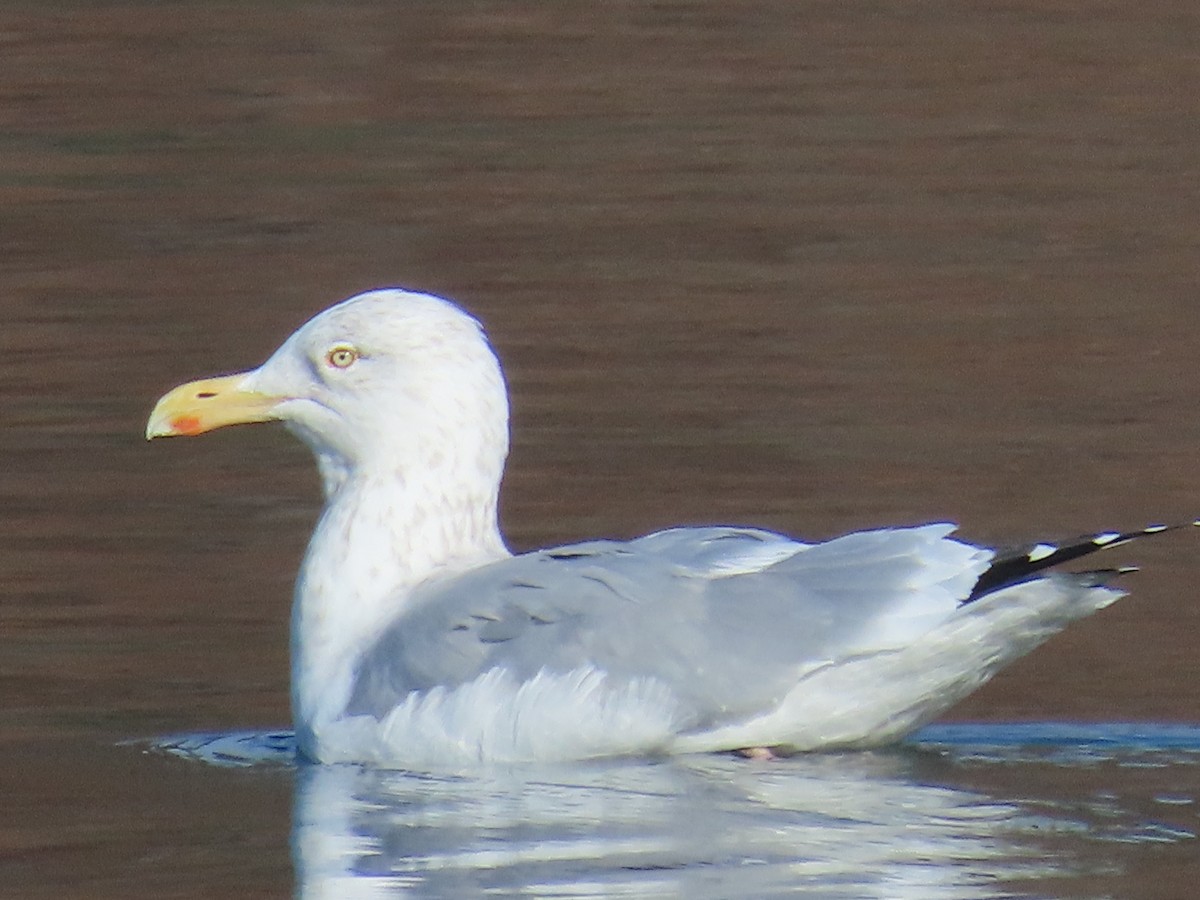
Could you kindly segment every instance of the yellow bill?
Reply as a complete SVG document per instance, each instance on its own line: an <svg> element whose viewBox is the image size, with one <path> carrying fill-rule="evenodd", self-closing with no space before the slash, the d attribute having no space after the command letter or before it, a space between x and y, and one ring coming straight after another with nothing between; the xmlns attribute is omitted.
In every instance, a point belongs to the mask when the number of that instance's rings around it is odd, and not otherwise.
<svg viewBox="0 0 1200 900"><path fill-rule="evenodd" d="M273 411L283 398L243 389L248 372L233 375L193 381L175 388L163 396L156 404L147 423L146 439L175 436L192 436L230 425L268 421L274 418Z"/></svg>

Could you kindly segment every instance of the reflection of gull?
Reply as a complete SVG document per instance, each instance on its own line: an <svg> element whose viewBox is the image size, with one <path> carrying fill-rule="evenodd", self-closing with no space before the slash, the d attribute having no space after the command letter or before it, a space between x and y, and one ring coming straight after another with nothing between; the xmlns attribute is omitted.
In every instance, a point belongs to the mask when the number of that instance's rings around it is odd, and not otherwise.
<svg viewBox="0 0 1200 900"><path fill-rule="evenodd" d="M511 558L498 532L497 495L507 446L508 404L499 366L476 321L443 299L388 289L351 299L312 319L256 371L181 386L158 402L147 436L191 434L238 422L282 419L315 451L328 500L298 579L293 622L293 703L301 752L312 759L414 765L771 747L802 749L875 745L893 740L928 720L1069 622L1117 599L1096 577L1045 576L1041 569L1131 537L1104 534L1062 548L1043 544L1005 558L951 539L947 524L863 532L815 546L744 527L672 529L629 542L597 541Z"/></svg>
<svg viewBox="0 0 1200 900"><path fill-rule="evenodd" d="M1042 855L1021 844L1033 817L980 795L913 781L914 761L904 754L796 758L770 771L714 757L649 765L619 761L454 777L425 776L344 766L310 766L299 769L293 835L298 897L309 899L393 897L468 897L489 894L567 897L759 897L808 890L819 896L927 900L1010 896L997 881L1056 872L1053 861L1032 868L1028 859Z"/></svg>
<svg viewBox="0 0 1200 900"><path fill-rule="evenodd" d="M211 765L291 770L296 780L293 845L300 898L531 896L580 897L712 897L807 896L859 898L987 898L1080 894L1082 889L1040 879L1103 873L1106 896L1136 896L1149 848L1159 863L1184 870L1193 862L1200 726L1030 723L932 726L917 734L914 745L884 752L803 756L762 766L717 756L498 767L445 776L343 766L295 766L291 735L285 732L176 735L150 744L160 751Z"/></svg>

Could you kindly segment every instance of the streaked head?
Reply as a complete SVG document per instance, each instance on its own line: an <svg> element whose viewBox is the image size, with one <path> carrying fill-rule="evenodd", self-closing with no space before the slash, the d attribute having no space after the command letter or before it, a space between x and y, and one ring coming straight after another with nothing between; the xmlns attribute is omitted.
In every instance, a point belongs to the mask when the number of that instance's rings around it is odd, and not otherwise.
<svg viewBox="0 0 1200 900"><path fill-rule="evenodd" d="M358 295L327 309L302 326L259 368L233 375L190 382L173 389L158 401L147 424L146 438L195 435L228 425L281 420L312 448L322 466L350 470L366 465L387 464L402 470L408 464L434 465L445 456L471 452L477 465L492 456L501 468L507 449L507 396L500 367L478 322L454 304L435 296L388 288Z"/></svg>

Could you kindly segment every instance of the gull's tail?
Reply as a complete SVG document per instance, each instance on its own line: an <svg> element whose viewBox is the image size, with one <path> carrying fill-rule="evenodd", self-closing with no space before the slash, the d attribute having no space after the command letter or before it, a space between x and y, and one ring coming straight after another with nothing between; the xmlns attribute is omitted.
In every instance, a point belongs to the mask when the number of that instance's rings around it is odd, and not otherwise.
<svg viewBox="0 0 1200 900"><path fill-rule="evenodd" d="M1154 525L1127 532L1100 532L1061 543L1041 542L998 553L989 568L981 574L964 603L970 603L992 592L1026 580L1046 569L1090 554L1100 550L1121 545L1142 537L1193 526L1200 526L1200 519L1173 525ZM1136 566L1096 570L1080 574L1093 577L1096 584L1102 584L1108 578L1136 571Z"/></svg>

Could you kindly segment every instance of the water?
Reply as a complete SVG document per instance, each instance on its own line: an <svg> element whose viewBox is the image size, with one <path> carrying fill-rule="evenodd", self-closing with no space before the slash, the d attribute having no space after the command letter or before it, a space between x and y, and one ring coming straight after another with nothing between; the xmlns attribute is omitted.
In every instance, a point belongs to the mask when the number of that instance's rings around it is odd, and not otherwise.
<svg viewBox="0 0 1200 900"><path fill-rule="evenodd" d="M808 756L761 764L726 756L604 762L435 774L292 765L288 732L231 732L141 740L115 747L92 742L6 742L6 796L6 853L2 864L4 893L11 896L286 896L320 897L497 895L675 897L784 896L965 898L1186 896L1186 874L1194 870L1200 731L1191 726L933 726L907 745L889 751Z"/></svg>
<svg viewBox="0 0 1200 900"><path fill-rule="evenodd" d="M858 526L952 519L974 540L1000 543L1194 518L1200 425L1188 377L1199 354L1196 299L1195 10L1181 0L1086 10L1040 4L540 3L529 2L179 5L61 1L0 10L0 896L243 897L380 892L416 896L495 894L679 896L1182 897L1196 885L1198 649L1196 538L1177 534L1115 552L1112 564L1140 564L1130 598L1064 634L953 711L984 731L933 731L903 750L755 763L725 758L610 762L558 769L438 775L299 768L262 758L261 729L287 724L287 613L291 580L319 504L310 460L286 435L264 426L147 447L140 436L153 399L179 380L256 364L313 311L357 290L395 281L457 297L488 323L514 389L514 447L503 499L504 526L516 549L689 522L747 522L819 539ZM166 753L165 736L217 733L252 765Z"/></svg>
<svg viewBox="0 0 1200 900"><path fill-rule="evenodd" d="M299 897L440 897L522 893L551 897L661 897L790 896L801 890L831 897L987 898L1058 895L1083 896L1076 883L1094 877L1119 885L1126 866L1150 855L1189 861L1195 853L1200 728L1192 726L1040 725L931 725L901 747L879 752L814 755L751 763L733 756L608 761L448 773L382 771L350 766L296 766L288 731L182 735L141 744L150 755L168 754L198 766L289 772L294 782L292 844ZM1021 789L1002 785L1015 774Z"/></svg>

